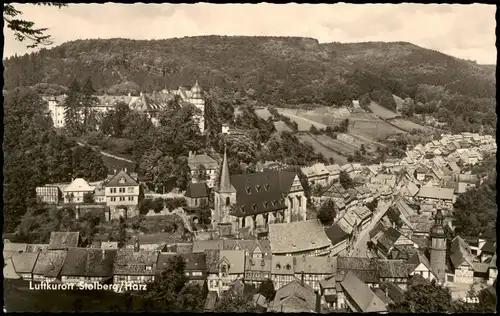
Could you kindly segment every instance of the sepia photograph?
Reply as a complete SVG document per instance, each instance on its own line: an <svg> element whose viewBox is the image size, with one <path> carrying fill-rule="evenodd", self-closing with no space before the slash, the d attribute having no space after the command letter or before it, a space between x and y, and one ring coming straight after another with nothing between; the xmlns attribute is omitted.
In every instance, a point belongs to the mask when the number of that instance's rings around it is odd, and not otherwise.
<svg viewBox="0 0 500 316"><path fill-rule="evenodd" d="M3 260L3 312L42 312L335 313L496 313L496 212L496 4L301 4L129 3L80 4L43 2L3 4Z"/></svg>

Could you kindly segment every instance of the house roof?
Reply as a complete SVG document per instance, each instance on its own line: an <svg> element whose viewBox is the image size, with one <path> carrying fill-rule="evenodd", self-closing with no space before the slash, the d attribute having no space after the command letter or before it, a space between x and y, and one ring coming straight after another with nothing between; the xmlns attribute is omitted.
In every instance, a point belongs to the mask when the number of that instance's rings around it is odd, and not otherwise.
<svg viewBox="0 0 500 316"><path fill-rule="evenodd" d="M6 242L6 240L4 240L4 246L3 250L5 251L24 252L27 250L27 243L18 243Z"/></svg>
<svg viewBox="0 0 500 316"><path fill-rule="evenodd" d="M218 249L207 249L204 251L206 264L206 269L207 273L218 273L218 267L220 255L220 250Z"/></svg>
<svg viewBox="0 0 500 316"><path fill-rule="evenodd" d="M372 258L354 257L338 257L338 267L339 271L358 270L376 270L377 268L377 259Z"/></svg>
<svg viewBox="0 0 500 316"><path fill-rule="evenodd" d="M290 256L272 256L271 261L271 273L274 274L280 274L293 275L294 273L294 257Z"/></svg>
<svg viewBox="0 0 500 316"><path fill-rule="evenodd" d="M353 210L356 215L361 219L359 220L364 220L368 218L372 215L372 212L365 206L360 207L356 208Z"/></svg>
<svg viewBox="0 0 500 316"><path fill-rule="evenodd" d="M38 252L42 251L47 250L49 245L47 244L29 244L28 243L26 252Z"/></svg>
<svg viewBox="0 0 500 316"><path fill-rule="evenodd" d="M333 164L331 165L327 165L326 168L330 173L331 174L335 175L340 174L340 166L337 164Z"/></svg>
<svg viewBox="0 0 500 316"><path fill-rule="evenodd" d="M108 242L103 241L105 242L101 242L101 248L104 249L118 249L118 242L112 242L106 241Z"/></svg>
<svg viewBox="0 0 500 316"><path fill-rule="evenodd" d="M261 258L263 259L257 258L252 258L248 256L245 260L245 270L248 271L269 272L271 271L271 259L269 258Z"/></svg>
<svg viewBox="0 0 500 316"><path fill-rule="evenodd" d="M384 225L380 222L378 222L373 229L369 232L369 235L370 239L371 239L380 232L385 230L385 229Z"/></svg>
<svg viewBox="0 0 500 316"><path fill-rule="evenodd" d="M229 271L227 271L231 274L243 274L244 272L245 260L245 251L241 250L220 250L219 259L219 263L223 262L223 261L227 260L229 264Z"/></svg>
<svg viewBox="0 0 500 316"><path fill-rule="evenodd" d="M389 251L394 245L401 235L401 233L395 229L391 227L389 227L378 240L377 247L382 247L381 251L382 250L385 252Z"/></svg>
<svg viewBox="0 0 500 316"><path fill-rule="evenodd" d="M269 224L269 237L272 253L293 253L326 247L331 244L321 224L316 220L309 220L309 221L285 223Z"/></svg>
<svg viewBox="0 0 500 316"><path fill-rule="evenodd" d="M79 236L79 232L52 232L50 236L50 239L48 247L49 250L59 250L66 249L72 247L78 247L79 240L80 234Z"/></svg>
<svg viewBox="0 0 500 316"><path fill-rule="evenodd" d="M84 276L85 274L87 255L87 248L69 248L67 252L67 256L61 270L61 275L68 276Z"/></svg>
<svg viewBox="0 0 500 316"><path fill-rule="evenodd" d="M332 245L336 245L345 240L348 238L349 234L342 229L338 224L333 224L333 225L325 230L325 233L330 240L332 244Z"/></svg>
<svg viewBox="0 0 500 316"><path fill-rule="evenodd" d="M337 269L337 257L331 257L323 256L319 257L307 256L294 256L294 270L295 274L304 272L306 274L332 274L336 273Z"/></svg>
<svg viewBox="0 0 500 316"><path fill-rule="evenodd" d="M156 263L158 258L159 252L157 251L145 250L141 250L136 252L132 249L118 249L113 266L113 273L120 275L152 275L156 272L152 269L150 270L145 267L149 266L153 267Z"/></svg>
<svg viewBox="0 0 500 316"><path fill-rule="evenodd" d="M389 282L384 285L388 288L387 289L389 298L394 302L397 303L404 300L404 291L397 285L391 282Z"/></svg>
<svg viewBox="0 0 500 316"><path fill-rule="evenodd" d="M473 265L473 256L470 247L460 236L456 236L453 240L450 247L450 258L454 268L457 268L464 263L466 263L472 267Z"/></svg>
<svg viewBox="0 0 500 316"><path fill-rule="evenodd" d="M197 240L193 242L193 248L192 252L195 253L202 253L206 250L222 250L223 248L223 240Z"/></svg>
<svg viewBox="0 0 500 316"><path fill-rule="evenodd" d="M212 311L214 308L217 301L217 292L215 291L209 291L206 298L204 307L205 311Z"/></svg>
<svg viewBox="0 0 500 316"><path fill-rule="evenodd" d="M67 251L57 250L46 250L48 251L40 252L37 260L33 270L33 274L39 274L44 275L48 277L57 277L59 274L62 268L67 255Z"/></svg>
<svg viewBox="0 0 500 316"><path fill-rule="evenodd" d="M116 249L87 249L87 255L85 272L85 276L90 277L105 277L113 275L113 266L117 251Z"/></svg>
<svg viewBox="0 0 500 316"><path fill-rule="evenodd" d="M161 273L165 268L167 266L170 259L176 256L180 256L184 259L185 263L185 271L206 271L205 253L193 254L163 253L159 253L156 267L157 273Z"/></svg>
<svg viewBox="0 0 500 316"><path fill-rule="evenodd" d="M341 283L341 285L344 290L352 299L360 310L357 312L381 312L386 311L385 305L383 301L374 294L367 285L356 276L356 274L350 271L345 275L344 279Z"/></svg>
<svg viewBox="0 0 500 316"><path fill-rule="evenodd" d="M105 183L104 187L115 187L134 186L138 186L139 184L132 176L125 171L124 170L120 170L117 174L110 178L110 180Z"/></svg>
<svg viewBox="0 0 500 316"><path fill-rule="evenodd" d="M296 172L282 171L265 171L256 173L236 175L231 176L230 180L231 184L236 190L236 204L235 209L232 215L240 217L281 210L286 208L285 199L286 194L291 190L293 183L297 176Z"/></svg>
<svg viewBox="0 0 500 316"><path fill-rule="evenodd" d="M388 304L392 301L391 300L381 288L374 288L372 291L383 303L387 305Z"/></svg>
<svg viewBox="0 0 500 316"><path fill-rule="evenodd" d="M189 157L188 158L188 163L189 167L192 171L197 169L199 165L203 165L206 169L211 170L215 169L216 171L219 167L219 165L217 161L211 157L206 154L201 154L197 155L193 155Z"/></svg>
<svg viewBox="0 0 500 316"><path fill-rule="evenodd" d="M193 243L176 243L172 244L167 244L164 249L168 249L167 252L172 252L176 253L183 254L193 253Z"/></svg>
<svg viewBox="0 0 500 316"><path fill-rule="evenodd" d="M325 289L335 289L336 287L336 283L337 279L336 275L331 275L319 281L320 287L320 288Z"/></svg>
<svg viewBox="0 0 500 316"><path fill-rule="evenodd" d="M496 253L496 242L495 242L491 240L487 240L481 249L482 252L493 254Z"/></svg>
<svg viewBox="0 0 500 316"><path fill-rule="evenodd" d="M193 198L199 198L208 197L208 188L205 182L201 182L195 183L191 182L189 184L185 194L186 197Z"/></svg>
<svg viewBox="0 0 500 316"><path fill-rule="evenodd" d="M408 277L408 273L406 265L404 260L379 260L378 263L379 271L381 279L382 278L406 278Z"/></svg>
<svg viewBox="0 0 500 316"><path fill-rule="evenodd" d="M223 250L244 250L252 253L256 251L260 251L264 256L267 252L268 257L271 255L271 249L269 240L247 239L248 240L228 239L224 239L223 242Z"/></svg>
<svg viewBox="0 0 500 316"><path fill-rule="evenodd" d="M303 285L296 280L294 280L277 290L273 301L271 304L271 310L276 312L280 311L287 312L311 312L315 310L316 296L314 290L305 284Z"/></svg>
<svg viewBox="0 0 500 316"><path fill-rule="evenodd" d="M432 269L429 261L426 256L422 253L421 252L417 252L411 257L410 257L406 263L409 268L410 268L411 272L419 265L422 264L430 271L432 272Z"/></svg>
<svg viewBox="0 0 500 316"><path fill-rule="evenodd" d="M21 253L13 254L11 258L16 272L19 273L32 273L39 255L38 251L33 253L25 252Z"/></svg>
<svg viewBox="0 0 500 316"><path fill-rule="evenodd" d="M82 178L75 178L68 186L64 188L64 192L90 192L94 191L94 187L89 185L87 181L86 181Z"/></svg>

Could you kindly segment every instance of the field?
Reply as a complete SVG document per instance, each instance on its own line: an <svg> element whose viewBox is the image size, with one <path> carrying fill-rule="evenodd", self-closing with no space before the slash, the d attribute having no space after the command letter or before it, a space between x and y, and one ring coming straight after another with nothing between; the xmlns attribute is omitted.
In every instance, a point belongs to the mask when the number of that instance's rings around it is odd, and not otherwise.
<svg viewBox="0 0 500 316"><path fill-rule="evenodd" d="M369 106L369 107L375 115L383 119L390 119L395 117L398 116L396 113L372 101Z"/></svg>
<svg viewBox="0 0 500 316"><path fill-rule="evenodd" d="M316 153L317 152L322 154L327 158L333 158L335 162L336 163L342 165L347 163L347 158L339 153L334 151L334 150L328 148L328 147L314 139L310 134L301 134L297 136L301 142L310 144L314 149Z"/></svg>
<svg viewBox="0 0 500 316"><path fill-rule="evenodd" d="M121 160L111 157L103 155L101 155L102 158L104 163L108 169L108 172L113 172L114 169L119 170L120 170L126 167L128 172L135 172L135 163L132 163Z"/></svg>
<svg viewBox="0 0 500 316"><path fill-rule="evenodd" d="M313 122L318 127L323 128L327 125L338 125L346 118L348 118L350 123L349 128L349 133L371 139L383 139L395 134L405 133L405 132L397 128L378 118L374 115L370 113L349 113L343 112L337 109L323 108L318 108L310 111L302 110L278 108L279 113L289 117L299 125L299 131L308 131Z"/></svg>
<svg viewBox="0 0 500 316"><path fill-rule="evenodd" d="M279 132L285 131L290 132L292 131L290 127L289 127L282 121L278 121L274 122L275 129Z"/></svg>
<svg viewBox="0 0 500 316"><path fill-rule="evenodd" d="M390 123L400 128L409 132L414 129L421 130L425 133L430 133L433 131L428 128L412 122L411 121L398 118L392 120L390 120Z"/></svg>
<svg viewBox="0 0 500 316"><path fill-rule="evenodd" d="M269 112L267 108L257 108L259 109L255 109L255 111L256 115L265 120L272 116L270 112Z"/></svg>
<svg viewBox="0 0 500 316"><path fill-rule="evenodd" d="M348 156L354 154L358 149L358 148L354 146L340 140L331 138L326 135L315 135L314 138L320 142L325 146L332 149L333 150L340 153L345 156Z"/></svg>

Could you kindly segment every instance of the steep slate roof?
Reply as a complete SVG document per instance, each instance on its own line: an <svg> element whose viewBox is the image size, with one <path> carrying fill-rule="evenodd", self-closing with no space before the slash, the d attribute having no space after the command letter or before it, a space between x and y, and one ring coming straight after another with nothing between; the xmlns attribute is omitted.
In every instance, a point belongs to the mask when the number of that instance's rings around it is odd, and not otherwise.
<svg viewBox="0 0 500 316"><path fill-rule="evenodd" d="M64 188L64 192L89 192L94 191L94 187L89 185L87 181L86 181L82 178L75 178L68 186Z"/></svg>
<svg viewBox="0 0 500 316"><path fill-rule="evenodd" d="M151 251L141 250L136 252L132 249L118 249L113 266L113 273L120 275L152 275L155 273L154 269L154 265L156 264L159 252L157 251ZM146 268L146 266L152 266L152 268L149 272Z"/></svg>
<svg viewBox="0 0 500 316"><path fill-rule="evenodd" d="M109 276L110 278L113 274L113 266L117 251L116 249L87 249L87 256L86 261L85 276L90 277L104 277Z"/></svg>
<svg viewBox="0 0 500 316"><path fill-rule="evenodd" d="M377 263L378 259L372 258L348 257L338 257L337 259L338 269L340 274L344 274L350 271L356 274L363 282L368 283L380 283L380 275L379 268Z"/></svg>
<svg viewBox="0 0 500 316"><path fill-rule="evenodd" d="M51 250L59 250L66 249L72 247L78 247L79 239L79 232L52 232L50 236L50 239L48 249Z"/></svg>
<svg viewBox="0 0 500 316"><path fill-rule="evenodd" d="M61 270L61 276L84 276L86 267L87 255L87 248L69 248L68 250L66 259Z"/></svg>
<svg viewBox="0 0 500 316"><path fill-rule="evenodd" d="M290 253L299 252L326 247L331 244L321 224L316 220L308 220L310 221L273 224L269 224L269 238L273 255L274 253Z"/></svg>
<svg viewBox="0 0 500 316"><path fill-rule="evenodd" d="M450 247L450 258L454 268L457 268L465 262L473 268L473 257L470 247L460 236L456 236L453 240Z"/></svg>
<svg viewBox="0 0 500 316"><path fill-rule="evenodd" d="M42 251L47 250L49 245L47 244L29 244L28 243L26 252L38 252Z"/></svg>
<svg viewBox="0 0 500 316"><path fill-rule="evenodd" d="M104 184L104 187L119 187L134 186L138 186L139 184L136 180L132 178L130 174L129 174L123 170L120 170L117 174L112 177L109 181Z"/></svg>
<svg viewBox="0 0 500 316"><path fill-rule="evenodd" d="M293 275L294 273L294 257L290 256L272 256L271 263L271 273L274 274L282 274Z"/></svg>
<svg viewBox="0 0 500 316"><path fill-rule="evenodd" d="M223 248L223 240L197 240L193 242L193 248L192 252L195 253L202 253L206 250L222 250Z"/></svg>
<svg viewBox="0 0 500 316"><path fill-rule="evenodd" d="M220 255L220 250L210 249L208 249L203 252L205 253L206 269L207 273L218 273L218 267Z"/></svg>
<svg viewBox="0 0 500 316"><path fill-rule="evenodd" d="M381 279L382 278L407 278L408 276L408 272L404 260L379 260L378 263L379 271Z"/></svg>
<svg viewBox="0 0 500 316"><path fill-rule="evenodd" d="M384 302L379 299L370 289L366 284L357 277L354 273L350 271L345 275L344 279L341 283L341 285L344 290L352 299L358 307L360 309L359 312L381 312L386 310Z"/></svg>
<svg viewBox="0 0 500 316"><path fill-rule="evenodd" d="M295 280L285 285L276 291L275 297L271 305L271 310L277 312L281 311L286 312L312 312L315 310L316 296L314 290L305 284L303 285L296 280Z"/></svg>
<svg viewBox="0 0 500 316"><path fill-rule="evenodd" d="M107 241L109 242L101 242L101 248L104 249L118 249L118 242L111 242Z"/></svg>
<svg viewBox="0 0 500 316"><path fill-rule="evenodd" d="M370 239L374 237L378 233L385 230L385 228L381 222L378 222L375 226L369 233L369 235Z"/></svg>
<svg viewBox="0 0 500 316"><path fill-rule="evenodd" d="M199 198L208 197L208 188L205 182L201 182L195 183L191 182L189 184L185 194L186 197L193 198Z"/></svg>
<svg viewBox="0 0 500 316"><path fill-rule="evenodd" d="M223 260L227 260L229 264L229 269L228 273L233 274L243 274L244 272L245 258L245 251L241 250L221 250L219 256L220 256L219 263L223 261Z"/></svg>
<svg viewBox="0 0 500 316"><path fill-rule="evenodd" d="M271 272L271 259L269 258L261 258L263 259L256 258L252 258L248 256L248 257L245 258L245 271Z"/></svg>
<svg viewBox="0 0 500 316"><path fill-rule="evenodd" d="M295 172L281 171L266 171L257 173L237 175L232 175L230 179L231 185L236 189L236 205L235 210L232 215L240 217L270 212L278 210L282 210L286 208L285 199L287 194L291 189L294 180L297 175Z"/></svg>
<svg viewBox="0 0 500 316"><path fill-rule="evenodd" d="M454 190L452 189L433 187L427 187L423 186L422 188L421 186L419 193L418 192L418 197L423 198L444 199L448 200L452 200L454 195Z"/></svg>
<svg viewBox="0 0 500 316"><path fill-rule="evenodd" d="M395 229L391 227L389 227L378 240L377 246L382 248L381 250L385 252L389 251L391 247L393 247L395 242L398 240L401 235L401 233Z"/></svg>
<svg viewBox="0 0 500 316"><path fill-rule="evenodd" d="M372 214L372 212L365 206L360 207L356 208L353 210L355 214L359 217L361 221L366 219L370 217Z"/></svg>
<svg viewBox="0 0 500 316"><path fill-rule="evenodd" d="M271 249L269 240L248 239L248 240L226 239L223 242L223 250L244 250L253 253L258 247L264 256L266 252L270 257L271 253Z"/></svg>
<svg viewBox="0 0 500 316"><path fill-rule="evenodd" d="M336 273L337 269L337 257L331 257L323 256L319 257L307 256L294 256L294 270L295 274L303 272L306 274L332 274Z"/></svg>
<svg viewBox="0 0 500 316"><path fill-rule="evenodd" d="M32 273L38 258L39 254L38 252L30 253L26 252L24 253L20 253L12 255L11 259L16 272L19 273Z"/></svg>
<svg viewBox="0 0 500 316"><path fill-rule="evenodd" d="M61 271L62 268L67 255L67 251L55 250L46 250L48 251L40 252L37 260L33 270L33 274L40 274L49 277L57 277Z"/></svg>
<svg viewBox="0 0 500 316"><path fill-rule="evenodd" d="M487 240L481 249L481 253L482 252L493 254L496 253L496 242L489 240Z"/></svg>
<svg viewBox="0 0 500 316"><path fill-rule="evenodd" d="M341 242L347 239L349 235L349 234L342 229L338 224L333 224L333 225L325 230L325 233L330 240L332 244L332 245L336 245Z"/></svg>
<svg viewBox="0 0 500 316"><path fill-rule="evenodd" d="M189 157L188 158L188 164L191 170L193 170L197 169L199 165L203 165L206 169L218 169L219 165L217 161L211 157L206 154L196 154Z"/></svg>

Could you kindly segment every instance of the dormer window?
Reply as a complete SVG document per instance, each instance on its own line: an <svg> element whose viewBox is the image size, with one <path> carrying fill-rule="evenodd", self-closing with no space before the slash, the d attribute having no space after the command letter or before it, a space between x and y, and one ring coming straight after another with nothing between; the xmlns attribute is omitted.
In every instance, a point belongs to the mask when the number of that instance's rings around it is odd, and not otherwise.
<svg viewBox="0 0 500 316"><path fill-rule="evenodd" d="M261 260L261 266L264 267L265 265L265 261L263 260Z"/></svg>
<svg viewBox="0 0 500 316"><path fill-rule="evenodd" d="M269 191L269 184L266 184L264 185L265 191Z"/></svg>
<svg viewBox="0 0 500 316"><path fill-rule="evenodd" d="M277 201L275 200L273 200L272 203L273 206L276 206Z"/></svg>
<svg viewBox="0 0 500 316"><path fill-rule="evenodd" d="M249 196L251 193L251 188L250 187L246 187L246 191Z"/></svg>
<svg viewBox="0 0 500 316"><path fill-rule="evenodd" d="M255 266L255 261L251 259L250 261L252 266Z"/></svg>
<svg viewBox="0 0 500 316"><path fill-rule="evenodd" d="M268 202L266 201L267 202L263 202L263 205L266 210L268 207Z"/></svg>
<svg viewBox="0 0 500 316"><path fill-rule="evenodd" d="M252 207L253 211L257 211L256 210L257 205L256 204L252 204Z"/></svg>
<svg viewBox="0 0 500 316"><path fill-rule="evenodd" d="M261 186L262 185L257 185L255 186L256 192L260 192Z"/></svg>
<svg viewBox="0 0 500 316"><path fill-rule="evenodd" d="M276 265L276 269L279 270L281 269L281 265L279 263Z"/></svg>
<svg viewBox="0 0 500 316"><path fill-rule="evenodd" d="M287 270L290 270L291 268L290 264L287 264L286 267Z"/></svg>
<svg viewBox="0 0 500 316"><path fill-rule="evenodd" d="M150 265L146 266L146 271L152 271L152 266L148 266Z"/></svg>
<svg viewBox="0 0 500 316"><path fill-rule="evenodd" d="M124 177L123 177L121 178L120 178L119 182L120 184L124 184L126 181Z"/></svg>
<svg viewBox="0 0 500 316"><path fill-rule="evenodd" d="M244 213L245 213L245 206L241 206L241 212Z"/></svg>

